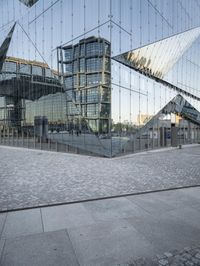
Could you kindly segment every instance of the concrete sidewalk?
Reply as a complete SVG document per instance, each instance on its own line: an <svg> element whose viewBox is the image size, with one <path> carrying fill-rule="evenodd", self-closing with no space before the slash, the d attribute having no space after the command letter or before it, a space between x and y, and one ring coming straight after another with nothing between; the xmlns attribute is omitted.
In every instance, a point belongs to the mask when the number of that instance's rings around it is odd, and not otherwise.
<svg viewBox="0 0 200 266"><path fill-rule="evenodd" d="M195 245L200 245L200 187L152 193L109 199L50 207L4 213L0 213L0 266L50 266L83 265L87 266L104 265L135 265L134 261L141 257L145 258L149 261L158 254L162 254L175 249L178 250Z"/></svg>

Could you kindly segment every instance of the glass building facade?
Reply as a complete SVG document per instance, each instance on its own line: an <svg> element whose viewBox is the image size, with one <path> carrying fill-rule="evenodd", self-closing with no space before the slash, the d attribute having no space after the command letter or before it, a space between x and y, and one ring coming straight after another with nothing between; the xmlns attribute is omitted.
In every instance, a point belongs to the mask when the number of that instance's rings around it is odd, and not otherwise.
<svg viewBox="0 0 200 266"><path fill-rule="evenodd" d="M199 47L200 33L199 5L197 0L169 0L165 1L157 0L150 1L142 0L73 0L65 1L61 0L54 3L50 0L40 1L34 1L34 5L27 7L22 3L27 1L16 1L14 12L8 1L2 0L2 8L9 11L9 16L3 16L0 25L1 33L0 46L12 26L11 19L18 19L3 68L0 74L0 108L1 144L31 147L97 155L109 157L146 150L183 144L200 143L200 90L199 86L200 68L200 51Z"/></svg>
<svg viewBox="0 0 200 266"><path fill-rule="evenodd" d="M109 132L110 120L111 110L110 112L111 102L111 71L110 48L110 43L103 38L89 37L90 38L80 40L78 44L66 46L59 50L58 55L60 55L59 59L60 69L63 79L63 86L66 93L67 100L66 109L66 120L69 130L77 129L78 130L85 130L85 122L86 122L90 131L99 134Z"/></svg>
<svg viewBox="0 0 200 266"><path fill-rule="evenodd" d="M0 75L0 127L2 136L8 136L8 132L17 132L18 137L22 137L23 133L27 134L29 132L30 137L34 137L35 118L43 116L47 119L50 131L64 125L64 116L66 107L65 102L63 97L64 93L56 73L51 70L46 64L34 61L29 61L17 58L7 57L3 65L2 71ZM9 133L9 135L13 133Z"/></svg>

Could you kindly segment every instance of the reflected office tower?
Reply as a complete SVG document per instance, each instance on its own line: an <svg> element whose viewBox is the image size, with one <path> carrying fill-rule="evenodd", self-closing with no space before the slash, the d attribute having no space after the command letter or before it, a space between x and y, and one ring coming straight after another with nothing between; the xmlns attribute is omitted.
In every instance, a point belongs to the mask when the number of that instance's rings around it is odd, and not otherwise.
<svg viewBox="0 0 200 266"><path fill-rule="evenodd" d="M66 112L67 118L67 125L69 130L77 129L82 130L88 130L88 131L100 134L109 132L110 124L111 89L110 50L110 43L106 40L102 38L90 37L89 38L80 40L78 44L66 46L61 48L58 54L59 56L59 71L62 73L64 88L67 100Z"/></svg>
<svg viewBox="0 0 200 266"><path fill-rule="evenodd" d="M9 128L16 129L20 131L29 129L32 133L33 131L35 117L41 116L45 116L48 120L50 130L53 130L64 125L64 115L65 111L64 98L64 93L58 79L57 73L46 64L41 62L26 60L14 57L7 57L3 63L2 70L0 74L0 130Z"/></svg>

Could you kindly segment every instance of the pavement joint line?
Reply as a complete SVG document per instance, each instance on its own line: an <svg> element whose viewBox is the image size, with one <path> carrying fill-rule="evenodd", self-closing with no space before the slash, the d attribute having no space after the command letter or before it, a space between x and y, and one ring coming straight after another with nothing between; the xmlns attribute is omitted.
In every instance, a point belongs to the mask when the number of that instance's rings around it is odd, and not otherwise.
<svg viewBox="0 0 200 266"><path fill-rule="evenodd" d="M6 222L8 214L8 212L6 212L6 216L3 224L2 229L0 233L0 238L1 240L2 236ZM0 211L0 213L1 213L1 212Z"/></svg>
<svg viewBox="0 0 200 266"><path fill-rule="evenodd" d="M67 229L63 230L66 232L66 236L67 236L71 244L74 254L75 255L77 264L80 266L80 265L76 251L76 250L72 242L69 234Z"/></svg>
<svg viewBox="0 0 200 266"><path fill-rule="evenodd" d="M190 188L198 188L200 187L200 183L199 185L192 185L188 186L176 187L169 188L156 190L143 191L139 192L129 193L117 195L101 197L88 199L78 200L71 201L58 203L47 204L35 206L26 207L10 209L6 210L0 210L0 214L2 213L6 213L19 211L35 209L41 208L39 209L50 207L54 207L58 206L75 204L89 202L98 201L102 200L119 198L124 197L141 195L146 194L162 192L169 191L185 189ZM7 219L7 216L6 217Z"/></svg>
<svg viewBox="0 0 200 266"><path fill-rule="evenodd" d="M44 226L42 214L41 208L40 209L40 213L41 219L42 229L44 233Z"/></svg>
<svg viewBox="0 0 200 266"><path fill-rule="evenodd" d="M6 239L1 239L0 237L0 240L3 240L4 241L2 250L0 254L0 266L3 258L4 248L5 250Z"/></svg>

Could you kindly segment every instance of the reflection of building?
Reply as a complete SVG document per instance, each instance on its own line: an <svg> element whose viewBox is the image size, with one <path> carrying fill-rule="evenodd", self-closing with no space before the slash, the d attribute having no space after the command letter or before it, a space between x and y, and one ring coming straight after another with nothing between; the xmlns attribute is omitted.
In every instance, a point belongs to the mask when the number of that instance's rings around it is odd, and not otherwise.
<svg viewBox="0 0 200 266"><path fill-rule="evenodd" d="M3 65L2 72L0 75L0 124L6 126L17 127L34 124L34 116L43 115L47 117L50 123L59 121L62 117L61 111L64 114L61 110L64 106L62 89L55 72L52 72L50 68L46 64L34 61L29 61L11 57L7 57Z"/></svg>
<svg viewBox="0 0 200 266"><path fill-rule="evenodd" d="M67 116L68 124L77 126L81 120L85 120L93 132L109 132L110 108L110 55L110 43L102 38L91 37L89 38L80 40L76 45L67 46L63 48L64 58L63 57L63 53L58 53L62 56L59 59L60 64L64 77L64 88L67 98Z"/></svg>
<svg viewBox="0 0 200 266"><path fill-rule="evenodd" d="M0 75L0 143L16 143L37 148L38 140L42 146L58 150L60 144L63 151L70 151L72 147L77 152L89 152L109 157L128 152L132 152L168 146L176 146L182 143L197 143L200 139L200 118L199 105L200 99L198 93L178 85L182 84L182 78L175 82L163 79L169 70L173 68L176 61L178 62L182 55L200 34L200 29L195 29L175 35L159 41L132 50L132 39L129 47L128 38L124 39L122 32L117 30L110 20L107 34L102 30L97 32L109 40L98 37L90 37L72 45L58 47L57 51L58 61L58 70L57 75L45 64L13 58L9 58L5 60L14 27L14 25L0 48L0 73L3 65L3 71ZM84 35L81 31L79 35L73 35L75 40ZM171 52L172 48L177 51L176 56ZM189 81L188 88L193 87ZM193 83L192 77L187 79ZM177 119L178 115L182 120ZM181 72L181 77L185 76Z"/></svg>

